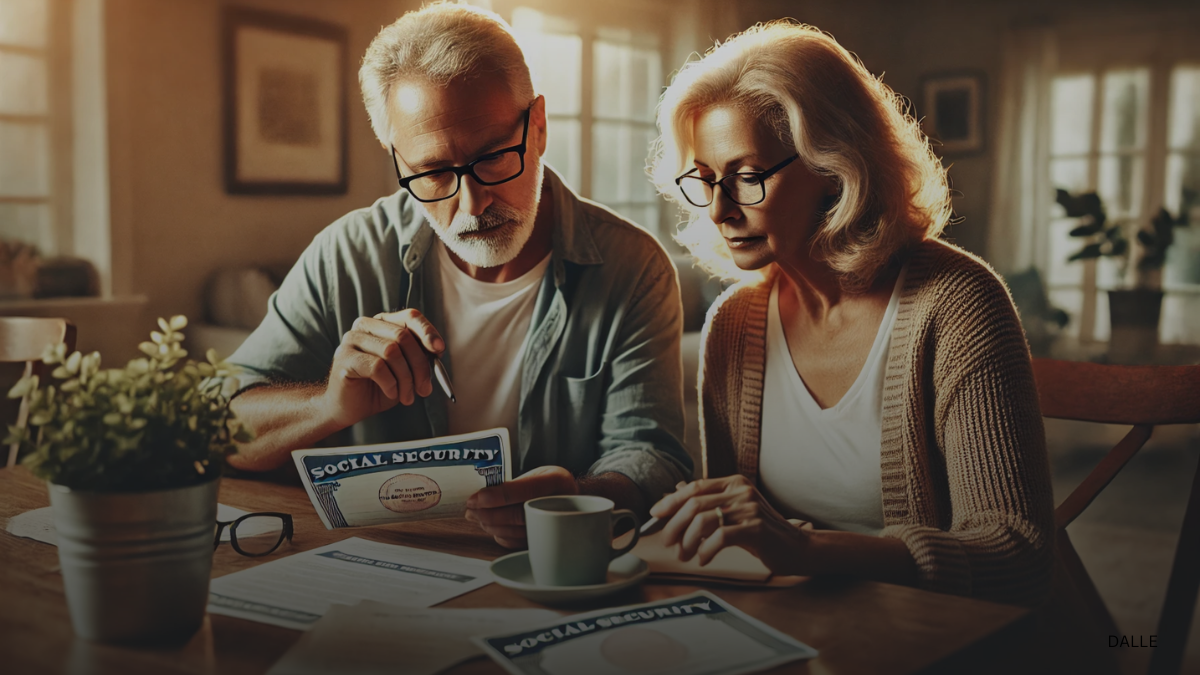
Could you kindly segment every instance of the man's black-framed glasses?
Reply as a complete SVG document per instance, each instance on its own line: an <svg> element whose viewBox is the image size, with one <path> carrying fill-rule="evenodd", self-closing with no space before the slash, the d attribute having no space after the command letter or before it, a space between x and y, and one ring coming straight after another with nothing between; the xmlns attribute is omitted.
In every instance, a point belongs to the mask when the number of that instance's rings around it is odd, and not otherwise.
<svg viewBox="0 0 1200 675"><path fill-rule="evenodd" d="M241 555L254 557L267 555L275 551L285 540L290 542L293 536L293 522L291 514L275 512L259 512L244 515L232 521L216 521L214 549L218 547L222 540L222 534L228 526L229 532L229 540L234 550Z"/></svg>
<svg viewBox="0 0 1200 675"><path fill-rule="evenodd" d="M531 108L525 110L521 143L488 153L461 167L450 167L428 171L405 177L401 176L394 146L390 147L399 185L421 202L435 202L455 196L459 190L463 175L470 175L477 183L487 186L497 185L513 180L522 174L525 167L524 159Z"/></svg>
<svg viewBox="0 0 1200 675"><path fill-rule="evenodd" d="M765 182L768 178L784 168L800 157L796 154L762 172L741 172L729 174L717 180L709 180L694 174L699 168L694 168L674 180L687 201L697 207L708 207L714 199L714 190L718 186L730 200L739 205L755 205L765 200Z"/></svg>

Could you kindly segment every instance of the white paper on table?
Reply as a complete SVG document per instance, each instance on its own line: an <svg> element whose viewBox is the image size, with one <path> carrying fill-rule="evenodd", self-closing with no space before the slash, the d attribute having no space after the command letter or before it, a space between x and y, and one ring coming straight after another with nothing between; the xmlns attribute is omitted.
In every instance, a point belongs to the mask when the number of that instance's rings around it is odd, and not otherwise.
<svg viewBox="0 0 1200 675"><path fill-rule="evenodd" d="M309 630L334 604L353 605L368 599L411 608L426 608L493 582L487 561L351 537L320 548L292 555L214 579L210 584L208 612L238 617L299 630Z"/></svg>
<svg viewBox="0 0 1200 675"><path fill-rule="evenodd" d="M353 606L335 605L268 671L268 675L325 675L332 672L341 675L432 675L456 664L483 654L470 637L530 626L554 620L560 616L554 611L534 609L413 609L371 601L365 601Z"/></svg>
<svg viewBox="0 0 1200 675"><path fill-rule="evenodd" d="M9 533L19 537L28 538L57 546L57 537L53 517L52 507L44 507L19 514L8 521L6 529ZM217 521L233 521L250 512L222 504L217 504ZM240 536L247 536L264 532L274 526L266 522L264 526L254 527L254 521L248 521L238 527ZM227 528L222 532L221 541L230 541L231 529Z"/></svg>
<svg viewBox="0 0 1200 675"><path fill-rule="evenodd" d="M11 518L6 525L6 531L13 535L55 545L57 545L57 537L51 507L45 507L25 512Z"/></svg>
<svg viewBox="0 0 1200 675"><path fill-rule="evenodd" d="M538 626L509 630L494 636L472 640L511 675L626 675L631 672L677 675L737 675L765 670L789 662L818 656L815 649L744 613L708 592L703 591L684 596L565 617Z"/></svg>

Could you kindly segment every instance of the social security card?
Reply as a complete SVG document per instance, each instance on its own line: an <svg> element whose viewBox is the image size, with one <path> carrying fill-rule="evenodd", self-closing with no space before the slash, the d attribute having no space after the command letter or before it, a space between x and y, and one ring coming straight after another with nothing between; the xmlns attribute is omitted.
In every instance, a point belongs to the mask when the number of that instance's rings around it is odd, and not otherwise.
<svg viewBox="0 0 1200 675"><path fill-rule="evenodd" d="M370 526L399 522L456 517L464 513L466 500L481 488L511 480L511 453L507 428L496 428L479 432L414 441L294 451L292 455L311 501L323 523L328 529Z"/></svg>
<svg viewBox="0 0 1200 675"><path fill-rule="evenodd" d="M472 640L511 675L627 675L631 673L654 673L658 675L735 675L762 671L791 661L813 658L818 652L809 646L749 616L710 593L704 591L640 605L614 608L566 617L534 627L488 637L477 637Z"/></svg>

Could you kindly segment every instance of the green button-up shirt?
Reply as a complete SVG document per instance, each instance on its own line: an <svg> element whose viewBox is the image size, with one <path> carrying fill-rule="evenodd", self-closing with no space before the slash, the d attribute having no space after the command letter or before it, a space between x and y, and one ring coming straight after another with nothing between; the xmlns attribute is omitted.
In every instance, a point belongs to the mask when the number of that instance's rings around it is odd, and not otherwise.
<svg viewBox="0 0 1200 675"><path fill-rule="evenodd" d="M651 504L692 473L692 463L683 446L684 426L681 352L682 308L676 274L667 254L651 235L608 210L573 194L549 168L542 198L552 200L555 217L551 261L540 287L523 352L514 475L544 465L563 466L577 476L616 472L631 478ZM437 255L431 254L436 235L407 191L400 190L367 208L351 212L318 234L271 298L267 317L229 360L246 369L239 381L243 389L268 381L325 382L338 344L357 318L407 308L417 309L436 326L444 326ZM447 434L447 399L436 386L433 394L408 406L398 405L353 426L354 443L364 444L423 439ZM442 355L453 379L453 353Z"/></svg>

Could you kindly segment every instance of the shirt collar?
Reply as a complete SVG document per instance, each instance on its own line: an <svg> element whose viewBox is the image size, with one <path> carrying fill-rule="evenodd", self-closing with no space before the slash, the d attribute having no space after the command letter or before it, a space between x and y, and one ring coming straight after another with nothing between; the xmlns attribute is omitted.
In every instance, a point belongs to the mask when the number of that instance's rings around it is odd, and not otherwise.
<svg viewBox="0 0 1200 675"><path fill-rule="evenodd" d="M547 166L545 172L545 183L543 191L543 199L550 198L554 206L556 226L553 236L553 254L559 259L581 265L603 264L603 259L593 239L588 222L589 218L584 209L585 202L574 193L554 170Z"/></svg>

